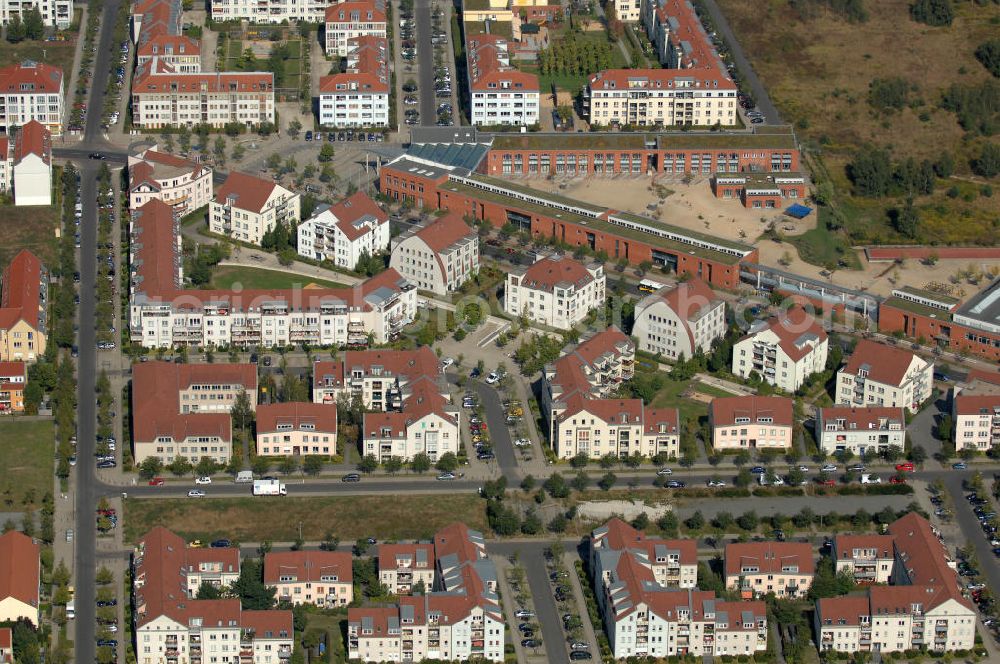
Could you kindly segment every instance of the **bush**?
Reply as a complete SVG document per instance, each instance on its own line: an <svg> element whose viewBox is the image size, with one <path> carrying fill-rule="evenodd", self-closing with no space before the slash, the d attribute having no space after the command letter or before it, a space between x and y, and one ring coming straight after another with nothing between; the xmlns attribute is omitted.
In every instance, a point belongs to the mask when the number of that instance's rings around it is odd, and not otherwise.
<svg viewBox="0 0 1000 664"><path fill-rule="evenodd" d="M943 26L950 26L954 18L954 12L950 0L916 0L910 8L910 13L913 20L932 26L938 27Z"/></svg>
<svg viewBox="0 0 1000 664"><path fill-rule="evenodd" d="M1000 77L1000 38L995 38L979 45L975 52L975 56L994 77Z"/></svg>
<svg viewBox="0 0 1000 664"><path fill-rule="evenodd" d="M912 85L902 77L891 77L887 78L876 78L872 80L869 86L868 101L869 105L878 110L900 110L906 107L910 90Z"/></svg>
<svg viewBox="0 0 1000 664"><path fill-rule="evenodd" d="M983 146L979 157L973 160L972 167L973 171L978 175L988 178L995 177L1000 171L1000 146L992 142L987 142Z"/></svg>

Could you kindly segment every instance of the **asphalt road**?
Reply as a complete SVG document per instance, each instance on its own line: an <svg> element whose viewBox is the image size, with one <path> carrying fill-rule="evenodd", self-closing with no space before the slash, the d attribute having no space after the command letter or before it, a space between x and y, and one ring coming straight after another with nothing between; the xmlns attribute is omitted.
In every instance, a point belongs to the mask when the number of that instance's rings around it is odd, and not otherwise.
<svg viewBox="0 0 1000 664"><path fill-rule="evenodd" d="M88 115L83 141L74 157L81 169L81 195L83 206L79 268L81 274L79 315L77 379L78 385L78 455L81 461L75 468L76 504L76 571L75 661L90 662L95 660L95 605L96 529L95 516L97 484L93 459L95 443L96 421L95 385L97 356L95 334L96 250L98 217L96 179L100 164L85 158L87 154L103 146L103 134L100 125L106 87L110 69L117 61L113 56L119 50L112 42L115 20L121 0L105 0L88 104L91 111Z"/></svg>
<svg viewBox="0 0 1000 664"><path fill-rule="evenodd" d="M781 124L781 119L766 90L743 52L741 44L736 37L715 0L703 0L703 4L712 18L718 32L726 41L730 52L738 69L743 74L744 82L758 109L764 114L766 124Z"/></svg>
<svg viewBox="0 0 1000 664"><path fill-rule="evenodd" d="M484 407L484 412L497 462L502 474L507 480L509 487L515 487L521 482L521 475L519 471L516 456L499 394L494 388L476 379L473 383L480 400Z"/></svg>
<svg viewBox="0 0 1000 664"><path fill-rule="evenodd" d="M1000 563L994 554L990 545L970 504L965 498L967 492L963 491L962 480L967 475L957 473L944 477L944 484L953 501L955 507L954 517L962 532L965 539L974 544L980 571L984 575L988 587L995 590L1000 588ZM988 492L992 484L993 478L991 473L984 473L984 483Z"/></svg>
<svg viewBox="0 0 1000 664"><path fill-rule="evenodd" d="M547 662L568 664L569 660L565 637L560 626L561 621L549 581L545 563L544 550L551 543L544 541L534 542L488 542L487 547L489 552L498 555L509 556L517 551L519 561L525 569L527 583L530 588L536 614L534 621L539 625ZM520 640L520 635L515 625L511 625L510 637ZM587 607L580 607L580 611L585 611Z"/></svg>
<svg viewBox="0 0 1000 664"><path fill-rule="evenodd" d="M434 66L432 37L431 0L415 0L414 7L414 17L416 32L418 75L418 86L420 117L420 126L433 126L436 120L434 86Z"/></svg>

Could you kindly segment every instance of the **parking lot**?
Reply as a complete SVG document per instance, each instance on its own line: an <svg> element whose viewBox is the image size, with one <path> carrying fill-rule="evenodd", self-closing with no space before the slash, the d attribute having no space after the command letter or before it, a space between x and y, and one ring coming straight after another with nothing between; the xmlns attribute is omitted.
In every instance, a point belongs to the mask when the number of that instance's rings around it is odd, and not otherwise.
<svg viewBox="0 0 1000 664"><path fill-rule="evenodd" d="M453 67L450 61L449 25L451 6L446 4L437 5L426 0L419 0L414 4L404 0L400 8L400 56L408 73L414 64L418 66L417 78L404 73L399 77L402 82L402 98L404 110L404 123L409 126L422 125L450 126L454 124L454 104Z"/></svg>

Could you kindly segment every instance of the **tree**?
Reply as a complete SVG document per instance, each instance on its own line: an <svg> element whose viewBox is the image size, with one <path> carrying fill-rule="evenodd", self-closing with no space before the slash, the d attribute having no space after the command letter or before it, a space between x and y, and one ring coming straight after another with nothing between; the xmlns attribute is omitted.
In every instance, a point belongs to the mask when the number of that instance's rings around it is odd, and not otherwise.
<svg viewBox="0 0 1000 664"><path fill-rule="evenodd" d="M901 209L895 209L890 214L893 226L897 232L909 239L914 239L917 237L920 223L919 215L914 207L912 197L907 197L904 207Z"/></svg>
<svg viewBox="0 0 1000 664"><path fill-rule="evenodd" d="M745 468L741 468L735 479L736 487L745 488L751 485L753 481L753 475L749 469Z"/></svg>
<svg viewBox="0 0 1000 664"><path fill-rule="evenodd" d="M207 456L202 456L195 468L195 474L200 477L210 477L217 472L218 464L211 458Z"/></svg>
<svg viewBox="0 0 1000 664"><path fill-rule="evenodd" d="M609 491L613 487L617 480L616 476L613 472L609 472L604 475L601 478L598 482L598 486L604 491Z"/></svg>
<svg viewBox="0 0 1000 664"><path fill-rule="evenodd" d="M192 464L184 457L178 455L174 459L166 468L174 475L179 477L186 475L192 471Z"/></svg>
<svg viewBox="0 0 1000 664"><path fill-rule="evenodd" d="M455 454L451 452L447 452L441 456L435 465L436 469L444 473L454 472L459 466L458 460Z"/></svg>
<svg viewBox="0 0 1000 664"><path fill-rule="evenodd" d="M20 14L14 14L8 22L6 36L7 41L14 44L18 43L24 40L26 36L26 29L19 15Z"/></svg>
<svg viewBox="0 0 1000 664"><path fill-rule="evenodd" d="M318 161L323 162L330 162L335 155L335 149L331 143L325 142L319 151Z"/></svg>
<svg viewBox="0 0 1000 664"><path fill-rule="evenodd" d="M738 467L744 466L751 461L751 453L747 450L740 450L733 459L733 463Z"/></svg>
<svg viewBox="0 0 1000 664"><path fill-rule="evenodd" d="M300 461L298 457L289 455L290 456L284 456L279 462L278 471L287 476L296 472L300 467Z"/></svg>
<svg viewBox="0 0 1000 664"><path fill-rule="evenodd" d="M95 574L95 582L99 585L105 586L114 582L114 576L110 569L102 565Z"/></svg>
<svg viewBox="0 0 1000 664"><path fill-rule="evenodd" d="M366 474L370 474L376 471L379 465L378 458L372 454L364 455L358 464L358 470Z"/></svg>
<svg viewBox="0 0 1000 664"><path fill-rule="evenodd" d="M302 128L302 123L295 117L289 124L287 129L288 133L292 138L296 138L300 132Z"/></svg>
<svg viewBox="0 0 1000 664"><path fill-rule="evenodd" d="M37 6L32 8L24 13L23 21L26 38L38 41L44 37L45 27L43 18Z"/></svg>
<svg viewBox="0 0 1000 664"><path fill-rule="evenodd" d="M888 195L892 177L892 169L888 153L883 150L868 146L857 152L854 158L847 166L847 173L854 186L854 193L859 196L874 198L881 198Z"/></svg>
<svg viewBox="0 0 1000 664"><path fill-rule="evenodd" d="M530 492L534 489L536 485L536 481L532 474L527 474L522 480L520 484L520 488L526 493Z"/></svg>
<svg viewBox="0 0 1000 664"><path fill-rule="evenodd" d="M521 532L526 535L535 535L542 531L542 522L540 518L537 514L534 509L529 509L521 523Z"/></svg>
<svg viewBox="0 0 1000 664"><path fill-rule="evenodd" d="M1000 171L1000 146L991 141L984 144L981 150L979 157L973 160L972 167L974 172L982 177L991 178L996 176Z"/></svg>
<svg viewBox="0 0 1000 664"><path fill-rule="evenodd" d="M548 494L556 499L560 499L568 497L570 493L570 488L566 483L564 478L559 472L554 473L544 482L543 487Z"/></svg>
<svg viewBox="0 0 1000 664"><path fill-rule="evenodd" d="M932 26L938 27L943 26L950 26L954 18L954 12L950 0L917 0L910 6L910 13L913 20Z"/></svg>
<svg viewBox="0 0 1000 664"><path fill-rule="evenodd" d="M200 600L203 599L217 600L222 598L221 590L218 586L214 585L207 581L203 581L200 585L197 592L196 598Z"/></svg>
<svg viewBox="0 0 1000 664"><path fill-rule="evenodd" d="M324 465L325 459L323 456L317 455L306 455L303 461L303 472L311 476L316 476L321 472Z"/></svg>
<svg viewBox="0 0 1000 664"><path fill-rule="evenodd" d="M587 489L590 482L589 477L586 472L580 470L573 478L570 482L570 487L577 492L581 492Z"/></svg>
<svg viewBox="0 0 1000 664"><path fill-rule="evenodd" d="M264 610L271 609L274 604L276 589L265 585L263 579L263 565L259 559L244 559L241 566L240 577L231 585L231 592L238 597L244 610Z"/></svg>
<svg viewBox="0 0 1000 664"><path fill-rule="evenodd" d="M705 526L705 520L703 515L700 510L693 513L689 518L685 520L685 526L690 530L694 532L700 531Z"/></svg>
<svg viewBox="0 0 1000 664"><path fill-rule="evenodd" d="M925 449L922 445L917 444L912 447L908 456L910 461L917 465L919 465L925 462L927 458L927 453Z"/></svg>
<svg viewBox="0 0 1000 664"><path fill-rule="evenodd" d="M564 514L560 513L551 519L547 527L550 532L557 533L561 533L565 531L568 521Z"/></svg>
<svg viewBox="0 0 1000 664"><path fill-rule="evenodd" d="M383 466L387 473L394 475L403 469L403 462L401 458L397 456L392 456L384 462Z"/></svg>
<svg viewBox="0 0 1000 664"><path fill-rule="evenodd" d="M270 469L272 465L271 460L262 456L254 456L251 461L251 469L254 474L260 476L265 475Z"/></svg>
<svg viewBox="0 0 1000 664"><path fill-rule="evenodd" d="M159 475L163 472L163 462L157 457L151 457L146 458L139 466L139 476L143 479L148 480Z"/></svg>
<svg viewBox="0 0 1000 664"><path fill-rule="evenodd" d="M1000 38L993 38L979 45L975 52L975 56L994 77L1000 77Z"/></svg>
<svg viewBox="0 0 1000 664"><path fill-rule="evenodd" d="M759 526L759 518L753 510L745 512L735 519L737 524L743 531L753 531Z"/></svg>
<svg viewBox="0 0 1000 664"><path fill-rule="evenodd" d="M424 473L431 469L431 462L428 456L424 453L416 453L410 463L410 468L412 472L419 473Z"/></svg>
<svg viewBox="0 0 1000 664"><path fill-rule="evenodd" d="M677 518L673 511L667 511L657 521L657 526L667 537L676 537L678 533L678 526L679 526Z"/></svg>

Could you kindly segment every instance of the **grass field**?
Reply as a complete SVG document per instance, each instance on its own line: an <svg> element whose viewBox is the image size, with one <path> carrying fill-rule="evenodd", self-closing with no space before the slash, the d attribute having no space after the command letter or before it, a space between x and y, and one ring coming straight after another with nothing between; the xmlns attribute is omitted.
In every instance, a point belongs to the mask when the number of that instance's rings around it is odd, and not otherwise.
<svg viewBox="0 0 1000 664"><path fill-rule="evenodd" d="M0 205L0 249L0 265L5 266L14 255L23 248L34 252L45 264L54 265L56 257L57 243L55 232L59 222L59 206L27 206L15 207L12 203L8 205Z"/></svg>
<svg viewBox="0 0 1000 664"><path fill-rule="evenodd" d="M802 260L815 265L836 266L842 261L847 264L848 269L860 269L861 265L856 252L852 251L844 236L831 232L824 222L824 215L829 214L829 208L820 207L819 212L821 222L814 228L800 235L790 236L786 238L797 250Z"/></svg>
<svg viewBox="0 0 1000 664"><path fill-rule="evenodd" d="M240 284L243 289L284 289L312 284L327 288L346 288L343 284L325 280L312 278L280 271L240 266L221 266L214 268L211 286L216 289L231 290L235 284Z"/></svg>
<svg viewBox="0 0 1000 664"><path fill-rule="evenodd" d="M26 60L41 62L61 68L66 73L65 86L69 85L68 77L72 68L75 52L75 35L66 31L66 35L71 38L61 42L29 41L23 41L17 44L11 44L5 41L0 49L0 67L20 63Z"/></svg>
<svg viewBox="0 0 1000 664"><path fill-rule="evenodd" d="M42 496L53 489L54 424L51 420L29 421L4 418L0 423L0 441L2 441L3 453L0 457L0 493L5 503L4 511L15 511L23 508L23 498L29 490L35 494L35 505L40 504Z"/></svg>
<svg viewBox="0 0 1000 664"><path fill-rule="evenodd" d="M347 661L344 639L347 619L346 611L342 610L338 614L331 615L311 612L307 614L307 623L306 632L317 629L327 632L327 661L334 662Z"/></svg>
<svg viewBox="0 0 1000 664"><path fill-rule="evenodd" d="M381 540L429 539L436 530L455 521L465 522L472 529L486 530L485 502L475 494L408 495L404 503L399 496L377 495L270 499L249 497L205 500L175 499L128 501L125 537L131 543L154 526L162 525L189 539L209 540L224 537L246 542L263 541L295 541L301 523L303 539L318 542L329 531L342 540L354 540L375 535ZM296 490L292 484L290 494Z"/></svg>
<svg viewBox="0 0 1000 664"><path fill-rule="evenodd" d="M654 408L678 407L682 421L689 416L702 417L708 414L708 404L701 401L689 398L684 396L685 391L690 387L693 391L712 397L719 397L732 396L731 394L712 386L701 384L695 381L686 381L682 382L668 380L656 395L650 405Z"/></svg>
<svg viewBox="0 0 1000 664"><path fill-rule="evenodd" d="M983 197L967 200L947 198L945 190L970 173L969 161L988 138L967 139L954 114L938 107L943 91L952 84L971 85L990 79L990 74L973 56L978 45L997 34L1000 4L952 3L957 17L951 27L930 27L909 19L910 0L864 0L870 18L864 23L850 23L823 9L805 20L784 0L762 0L750 3L739 0L718 1L784 120L795 125L798 136L822 157L838 195L853 242L889 243L902 241L888 223L887 209L900 205L901 200L887 199L875 201L850 198L845 167L859 146L870 143L889 149L894 159L936 159L944 150L953 154L957 176L938 182L935 194L918 197L915 204L922 217L918 241L949 243L989 242L996 211L996 200ZM869 85L874 78L902 77L914 86L908 107L890 114L875 111L867 102ZM801 3L816 7L823 3Z"/></svg>

